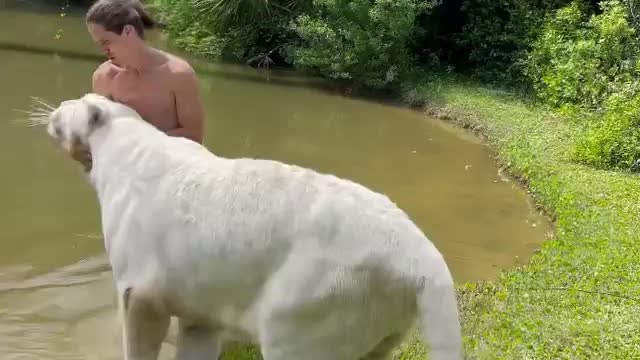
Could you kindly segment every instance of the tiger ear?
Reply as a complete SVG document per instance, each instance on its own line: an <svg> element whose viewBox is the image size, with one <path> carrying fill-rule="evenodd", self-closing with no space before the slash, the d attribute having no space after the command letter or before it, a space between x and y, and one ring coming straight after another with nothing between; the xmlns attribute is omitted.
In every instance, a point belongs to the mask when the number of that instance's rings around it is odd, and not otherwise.
<svg viewBox="0 0 640 360"><path fill-rule="evenodd" d="M89 131L92 131L98 127L104 124L104 116L102 109L98 106L94 104L89 104L89 116L88 123Z"/></svg>

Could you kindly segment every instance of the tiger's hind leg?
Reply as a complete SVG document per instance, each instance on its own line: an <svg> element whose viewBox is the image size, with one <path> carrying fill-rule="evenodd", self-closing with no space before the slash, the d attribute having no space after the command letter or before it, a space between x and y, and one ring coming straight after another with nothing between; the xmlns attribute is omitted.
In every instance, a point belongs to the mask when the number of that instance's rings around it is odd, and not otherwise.
<svg viewBox="0 0 640 360"><path fill-rule="evenodd" d="M122 292L118 298L119 308L121 319L122 331L123 351L125 360L157 360L161 347L163 341L167 333L170 317L157 308L156 304L142 292L132 287L128 287Z"/></svg>

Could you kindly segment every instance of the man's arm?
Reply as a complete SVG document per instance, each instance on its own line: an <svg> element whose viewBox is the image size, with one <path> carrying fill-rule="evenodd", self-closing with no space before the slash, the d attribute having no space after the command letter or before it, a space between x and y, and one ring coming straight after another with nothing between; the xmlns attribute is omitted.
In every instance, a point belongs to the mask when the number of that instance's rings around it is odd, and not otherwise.
<svg viewBox="0 0 640 360"><path fill-rule="evenodd" d="M174 72L173 81L174 97L175 95L178 126L176 129L169 130L167 134L171 136L180 136L188 138L199 143L203 143L204 111L201 100L197 77L195 72L191 67L185 66L180 66L182 67Z"/></svg>

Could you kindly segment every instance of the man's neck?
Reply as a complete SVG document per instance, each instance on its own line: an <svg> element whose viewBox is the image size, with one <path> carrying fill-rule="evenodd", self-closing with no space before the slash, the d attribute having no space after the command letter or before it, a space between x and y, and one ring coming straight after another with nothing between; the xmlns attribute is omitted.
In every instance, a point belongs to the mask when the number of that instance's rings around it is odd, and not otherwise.
<svg viewBox="0 0 640 360"><path fill-rule="evenodd" d="M141 46L139 49L131 54L131 59L130 63L125 66L126 69L133 71L139 74L142 74L149 71L154 67L155 61L155 52L152 48L145 46Z"/></svg>

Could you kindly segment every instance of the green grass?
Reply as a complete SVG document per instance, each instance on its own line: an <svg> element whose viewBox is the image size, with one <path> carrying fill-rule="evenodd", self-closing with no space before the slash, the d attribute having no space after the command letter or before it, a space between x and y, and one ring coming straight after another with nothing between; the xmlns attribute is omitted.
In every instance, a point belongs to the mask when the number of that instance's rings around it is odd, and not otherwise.
<svg viewBox="0 0 640 360"><path fill-rule="evenodd" d="M408 93L413 101L425 102L428 113L464 126L483 136L496 152L500 162L527 187L539 205L551 216L555 223L555 236L541 246L526 266L508 270L496 281L461 284L459 292L467 354L469 359L636 359L640 358L640 213L640 177L625 173L598 170L570 162L570 149L580 128L550 111L532 106L508 94L474 85L451 81L424 81Z"/></svg>

